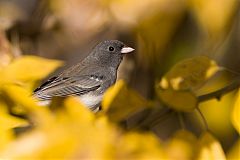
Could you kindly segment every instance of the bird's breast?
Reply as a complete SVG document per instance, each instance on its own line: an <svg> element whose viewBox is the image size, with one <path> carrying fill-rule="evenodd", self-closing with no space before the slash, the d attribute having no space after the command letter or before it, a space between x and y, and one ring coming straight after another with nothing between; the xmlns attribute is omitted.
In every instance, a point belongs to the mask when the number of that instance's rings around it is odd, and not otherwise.
<svg viewBox="0 0 240 160"><path fill-rule="evenodd" d="M102 100L103 96L104 95L97 95L89 94L86 94L79 96L79 100L86 106L92 110L93 110L98 107L99 107L100 104Z"/></svg>

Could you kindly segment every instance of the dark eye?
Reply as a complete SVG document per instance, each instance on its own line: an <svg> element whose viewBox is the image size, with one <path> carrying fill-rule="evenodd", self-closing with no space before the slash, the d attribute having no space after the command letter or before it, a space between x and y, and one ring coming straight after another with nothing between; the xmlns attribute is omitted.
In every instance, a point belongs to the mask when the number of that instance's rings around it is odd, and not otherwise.
<svg viewBox="0 0 240 160"><path fill-rule="evenodd" d="M111 46L107 49L109 49L109 51L114 51L114 47Z"/></svg>

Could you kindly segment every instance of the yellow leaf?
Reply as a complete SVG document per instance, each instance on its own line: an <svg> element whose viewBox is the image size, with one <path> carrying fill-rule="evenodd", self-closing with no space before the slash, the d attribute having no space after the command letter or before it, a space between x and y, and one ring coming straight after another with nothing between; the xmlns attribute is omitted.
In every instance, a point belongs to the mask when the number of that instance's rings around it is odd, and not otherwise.
<svg viewBox="0 0 240 160"><path fill-rule="evenodd" d="M237 95L237 99L236 99L232 113L232 123L235 128L238 132L240 135L240 90L239 90Z"/></svg>
<svg viewBox="0 0 240 160"><path fill-rule="evenodd" d="M164 103L178 111L182 111L187 112L192 111L197 105L197 97L190 91L177 91L169 89L166 90L158 89L157 92L158 95Z"/></svg>
<svg viewBox="0 0 240 160"><path fill-rule="evenodd" d="M166 82L164 83L168 83L169 87L175 90L186 90L188 89L193 90L204 84L204 82L216 73L219 69L219 68L216 63L212 60L205 56L198 56L196 57L184 60L178 63L174 66L171 69L163 78ZM160 86L163 87L164 89L164 86Z"/></svg>
<svg viewBox="0 0 240 160"><path fill-rule="evenodd" d="M67 116L71 118L72 118L72 120L80 123L84 123L87 124L92 125L92 123L95 117L93 112L88 109L87 107L80 103L80 101L75 97L69 97L64 101L64 105L66 109L63 116Z"/></svg>
<svg viewBox="0 0 240 160"><path fill-rule="evenodd" d="M107 6L110 10L111 14L115 19L112 23L116 23L116 26L121 26L120 29L125 27L129 30L129 27L134 28L134 32L137 36L137 47L138 52L137 57L142 67L149 67L153 65L157 65L161 58L164 50L166 46L170 41L175 33L178 26L182 21L184 17L185 13L186 5L185 1L173 0L141 0L140 4L138 0L101 0L107 2Z"/></svg>
<svg viewBox="0 0 240 160"><path fill-rule="evenodd" d="M225 160L226 158L223 150L220 143L210 134L209 133L205 133L200 137L199 142L199 146L198 155L197 159L202 160Z"/></svg>
<svg viewBox="0 0 240 160"><path fill-rule="evenodd" d="M12 129L16 127L23 127L28 125L29 124L26 120L19 118L13 116L8 113L8 107L4 102L3 100L0 100L0 133L0 150L2 149L14 139L14 134Z"/></svg>
<svg viewBox="0 0 240 160"><path fill-rule="evenodd" d="M33 56L24 56L20 58L13 61L11 64L4 68L4 75L6 80L12 80L25 82L28 81L34 81L42 79L48 75L52 72L57 68L62 65L62 62L57 60L51 60L39 57Z"/></svg>
<svg viewBox="0 0 240 160"><path fill-rule="evenodd" d="M13 138L14 140L14 135L13 130L9 130L11 129L7 130L2 128L2 126L0 126L0 134L1 132L0 137L0 150L1 150L7 146L11 141L12 143Z"/></svg>
<svg viewBox="0 0 240 160"><path fill-rule="evenodd" d="M84 150L88 143L91 146L97 145L93 139L97 139L98 132L94 132L93 127L94 114L86 108L80 104L78 100L71 97L64 100L63 106L57 106L61 109L56 110L55 114L54 119L50 119L44 114L37 115L37 121L47 121L44 123L49 123L42 126L36 124L32 131L24 134L19 138L14 141L11 145L7 147L0 153L0 157L9 158L34 159L46 159L53 158L60 159L71 156L75 156L73 154L78 151L79 147ZM32 114L36 115L35 111L43 112L40 109L38 110L33 109ZM28 104L23 105L33 105L31 100L27 100ZM17 93L19 93L19 89L17 89ZM83 150L83 156L85 152ZM95 150L98 151L98 149Z"/></svg>
<svg viewBox="0 0 240 160"><path fill-rule="evenodd" d="M201 27L205 30L211 35L209 36L215 36L216 39L221 33L225 32L234 14L236 10L237 12L238 0L188 0L190 8L191 12L192 11Z"/></svg>
<svg viewBox="0 0 240 160"><path fill-rule="evenodd" d="M126 0L123 0L119 1L107 1L110 2L110 8L112 13L118 21L119 21L123 24L127 25L131 24L135 24L142 16L143 13L148 14L156 12L156 11L160 4L161 5L158 0L144 0L140 3L139 4L137 0L132 0L130 1ZM147 7L151 7L152 8L151 12L144 12ZM122 15L120 14L121 12L122 14Z"/></svg>
<svg viewBox="0 0 240 160"><path fill-rule="evenodd" d="M118 80L115 85L108 89L104 96L102 104L103 110L105 110L107 115L111 120L112 121L120 121L126 118L137 111L145 108L148 107L148 103L144 98L139 95L134 91L128 88L123 80Z"/></svg>
<svg viewBox="0 0 240 160"><path fill-rule="evenodd" d="M0 116L0 124L2 127L2 128L7 130L8 129L12 129L16 127L23 127L29 125L29 124L26 120L12 116L6 113L5 114L1 113Z"/></svg>
<svg viewBox="0 0 240 160"><path fill-rule="evenodd" d="M238 138L238 140L236 142L230 150L231 151L228 151L227 155L227 159L230 160L239 160L240 158L240 138Z"/></svg>
<svg viewBox="0 0 240 160"><path fill-rule="evenodd" d="M0 125L2 129L6 130L11 129L16 127L20 127L27 126L29 124L26 120L13 116L9 114L7 109L8 107L4 102L0 100Z"/></svg>
<svg viewBox="0 0 240 160"><path fill-rule="evenodd" d="M14 141L3 150L0 153L0 157L6 159L17 159L15 158L22 159L48 159L52 158L59 159L68 156L69 152L71 152L77 143L76 139L76 135L72 134L70 130L67 131L62 128L58 128L54 126L53 126L47 130L35 130L27 134L23 135L19 138ZM64 128L67 129L69 128Z"/></svg>
<svg viewBox="0 0 240 160"><path fill-rule="evenodd" d="M199 56L189 59L187 59L179 63L172 67L172 69L165 75L157 86L157 91L158 95L162 101L171 107L177 110L182 111L189 111L193 110L196 106L198 101L195 93L198 88L200 87L220 69L214 61L204 56Z"/></svg>
<svg viewBox="0 0 240 160"><path fill-rule="evenodd" d="M144 18L148 17L151 15L153 15L160 11L164 10L164 7L168 6L170 4L174 4L170 7L172 7L175 9L174 11L178 10L179 6L181 7L185 4L183 3L179 3L178 1L174 0L168 1L170 0L160 0L162 1L156 0L142 0L139 4L137 0L130 0L132 1L126 0L122 0L118 1L114 0L109 0L111 1L106 1L110 3L110 10L112 14L116 19L119 23L121 25L136 25L137 23L138 22ZM145 11L149 8L151 8L152 9L147 12Z"/></svg>
<svg viewBox="0 0 240 160"><path fill-rule="evenodd" d="M27 90L19 86L15 85L10 85L4 85L3 88L3 93L7 95L5 96L8 97L8 100L15 104L20 105L27 111L29 116L34 120L35 120L35 123L39 123L44 125L48 125L51 121L52 118L50 113L49 110L48 111L46 107L39 106L37 105L37 101L32 98L34 97L31 97L31 93Z"/></svg>
<svg viewBox="0 0 240 160"><path fill-rule="evenodd" d="M177 131L173 137L173 138L170 139L165 148L169 158L172 159L192 159L194 158L196 145L197 140L195 136L191 133L187 131L183 130L179 130L181 131Z"/></svg>
<svg viewBox="0 0 240 160"><path fill-rule="evenodd" d="M234 131L231 121L231 115L234 102L234 93L227 93L229 94L222 95L220 99L221 100L216 99L212 99L203 102L198 105L208 124L208 126L211 130L211 131L215 136L224 139L221 141L226 143L229 141L228 138L223 138L225 137L231 137L235 134ZM223 86L229 83L229 79L226 79L226 75L225 75L220 72L220 75L218 72L218 75L209 81L211 83L208 83L202 87L199 95L203 95L206 93L210 93L217 90ZM198 117L199 120L202 121L202 117ZM198 92L199 94L199 89Z"/></svg>
<svg viewBox="0 0 240 160"><path fill-rule="evenodd" d="M131 132L124 135L117 145L117 154L115 154L119 156L114 159L138 159L142 160L149 159L166 159L166 156L162 150L162 147L158 139L152 134L147 133L145 134L141 134L133 132L131 134Z"/></svg>
<svg viewBox="0 0 240 160"><path fill-rule="evenodd" d="M11 13L13 12L9 11L10 8L5 8L6 6L2 5L5 3L1 4L0 9L1 10L0 15L2 21L1 21L2 23L0 25L0 43L1 41L0 50L0 69L5 66L9 64L13 58L14 57L13 54L12 47L8 39L7 38L5 31L4 33L4 28L2 31L2 24L4 24L4 19L2 14L3 12L3 10L8 10L8 12ZM9 18L6 18L6 22L8 19Z"/></svg>

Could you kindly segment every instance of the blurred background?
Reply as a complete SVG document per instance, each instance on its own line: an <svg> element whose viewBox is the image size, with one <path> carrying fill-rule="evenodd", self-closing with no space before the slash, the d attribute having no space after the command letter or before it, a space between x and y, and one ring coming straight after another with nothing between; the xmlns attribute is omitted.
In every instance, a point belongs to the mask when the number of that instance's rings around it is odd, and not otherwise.
<svg viewBox="0 0 240 160"><path fill-rule="evenodd" d="M20 0L0 0L0 66L6 65L13 59L27 54L40 56L48 58L59 59L65 61L65 66L59 69L55 74L63 69L83 59L88 53L98 42L108 39L117 39L136 49L135 53L126 57L123 63L120 67L119 78L123 79L143 96L154 101L155 97L154 86L161 78L175 63L187 58L199 55L206 55L215 60L219 64L234 72L240 73L240 11L239 0L123 0ZM202 103L200 107L208 123L210 129L222 144L224 149L227 150L234 144L238 136L231 124L230 118L235 94L232 93L225 96L219 101L213 100ZM177 128L181 128L175 114L173 117L156 124L147 127L163 139L169 137ZM187 113L184 118L187 126L192 130L198 134L204 130L202 125L195 125L196 121L202 121L198 114L192 113ZM222 74L217 77L217 81L209 82L206 92L214 90L229 83L235 75L229 74ZM135 124L139 117L146 117L146 113L140 113L129 121Z"/></svg>

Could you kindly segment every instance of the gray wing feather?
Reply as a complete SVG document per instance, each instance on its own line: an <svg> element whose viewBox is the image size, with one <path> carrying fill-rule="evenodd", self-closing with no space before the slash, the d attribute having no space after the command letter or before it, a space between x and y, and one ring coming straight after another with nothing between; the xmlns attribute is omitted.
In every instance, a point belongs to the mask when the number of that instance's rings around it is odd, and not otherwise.
<svg viewBox="0 0 240 160"><path fill-rule="evenodd" d="M38 98L42 100L46 100L50 99L55 96L65 97L66 96L75 95L79 95L95 90L100 87L101 83L102 82L98 79L91 77L93 76L87 75L83 75L85 76L66 77L55 77L46 82L34 91L34 95Z"/></svg>

